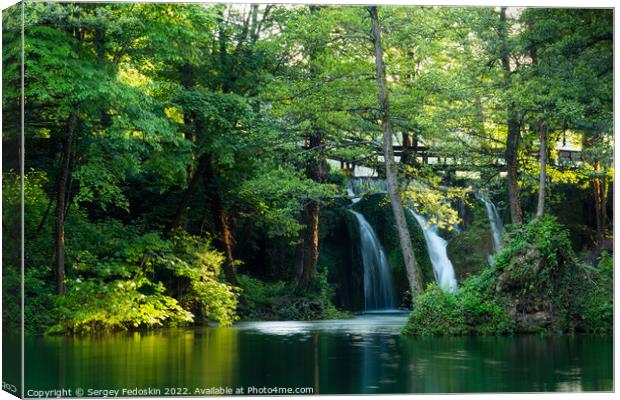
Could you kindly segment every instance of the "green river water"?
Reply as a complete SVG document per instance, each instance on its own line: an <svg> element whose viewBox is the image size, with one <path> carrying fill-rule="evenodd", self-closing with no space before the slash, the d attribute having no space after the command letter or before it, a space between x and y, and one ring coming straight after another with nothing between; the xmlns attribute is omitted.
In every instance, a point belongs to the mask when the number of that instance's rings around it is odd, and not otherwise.
<svg viewBox="0 0 620 400"><path fill-rule="evenodd" d="M579 391L613 391L613 345L611 337L583 336L543 336L419 338L400 336L399 331L406 319L406 313L358 315L355 319L326 321L242 322L230 328L186 328L112 334L99 337L29 337L25 339L26 387L32 397L37 391L63 388L98 396L107 393L94 390L128 390L117 394L194 395L215 393L220 388L234 391L242 388L246 393L266 388L284 388L278 390L308 390L322 394L419 393Z"/></svg>

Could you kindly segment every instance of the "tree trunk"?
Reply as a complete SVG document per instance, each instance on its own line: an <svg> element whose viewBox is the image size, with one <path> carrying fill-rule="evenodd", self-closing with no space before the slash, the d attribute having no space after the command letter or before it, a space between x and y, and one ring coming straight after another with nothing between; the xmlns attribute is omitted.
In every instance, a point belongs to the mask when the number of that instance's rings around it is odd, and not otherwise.
<svg viewBox="0 0 620 400"><path fill-rule="evenodd" d="M295 250L294 258L295 262L294 266L295 268L295 277L298 282L301 282L301 278L304 270L304 260L305 242L304 238L306 234L302 232L301 238L297 244ZM303 210L302 212L302 224L303 222Z"/></svg>
<svg viewBox="0 0 620 400"><path fill-rule="evenodd" d="M64 230L65 220L65 210L67 183L70 171L71 152L73 139L77 125L77 113L72 112L69 119L68 130L67 135L63 143L61 167L57 182L56 217L55 237L56 251L56 269L57 293L62 296L65 292L65 234Z"/></svg>
<svg viewBox="0 0 620 400"><path fill-rule="evenodd" d="M605 231L606 233L607 215L608 192L609 186L608 181L605 174L601 179L601 218L600 237L601 243L603 247L607 247L608 244L606 240ZM610 250L613 250L613 241L611 244Z"/></svg>
<svg viewBox="0 0 620 400"><path fill-rule="evenodd" d="M393 139L385 72L383 61L383 53L381 41L381 30L376 6L368 6L372 24L372 34L374 45L376 76L378 87L378 98L381 114L383 138L383 150L385 161L386 176L389 196L398 231L400 244L404 259L407 274L411 290L412 297L422 292L422 287L417 264L413 250L410 236L400 196L396 166L394 160Z"/></svg>
<svg viewBox="0 0 620 400"><path fill-rule="evenodd" d="M318 228L320 208L319 203L315 201L311 201L303 210L303 222L305 226L303 233L301 267L300 284L308 284L316 272L319 252L318 249Z"/></svg>
<svg viewBox="0 0 620 400"><path fill-rule="evenodd" d="M302 231L302 236L296 254L299 258L297 260L297 268L301 269L299 275L299 285L303 286L310 282L316 272L319 253L318 242L318 227L320 216L320 205L317 201L310 199L301 212L301 220L304 227ZM321 130L312 128L306 138L307 147L310 158L306 163L306 175L315 182L323 183L328 175L328 168L322 147L324 135ZM318 13L322 6L314 5L309 5L308 7L311 14ZM311 76L317 76L319 72L316 67L311 64ZM316 58L315 50L310 49L308 56L311 61Z"/></svg>
<svg viewBox="0 0 620 400"><path fill-rule="evenodd" d="M513 223L523 223L523 215L520 200L520 190L518 180L519 163L517 158L520 135L520 129L519 124L516 120L512 119L508 121L508 134L505 153L505 159L507 170L507 178L508 194L512 220Z"/></svg>
<svg viewBox="0 0 620 400"><path fill-rule="evenodd" d="M605 237L607 214L606 206L607 202L607 183L605 178L597 175L594 178L592 182L594 193L596 225L596 242L598 248L601 249L605 247ZM594 162L594 169L598 174L601 170L599 162Z"/></svg>
<svg viewBox="0 0 620 400"><path fill-rule="evenodd" d="M45 225L53 204L53 197L50 197L49 201L43 216L37 227L33 236L33 237L37 237Z"/></svg>
<svg viewBox="0 0 620 400"><path fill-rule="evenodd" d="M601 182L601 178L595 177L592 182L593 186L594 193L595 207L595 212L597 232L596 239L597 244L600 248L602 241L604 235L603 220L602 216L603 214L602 209Z"/></svg>
<svg viewBox="0 0 620 400"><path fill-rule="evenodd" d="M539 218L543 216L544 212L545 199L546 185L546 180L547 176L546 172L547 160L547 130L544 122L540 122L539 128L540 142L540 155L539 153L540 170L539 187L538 200L536 217Z"/></svg>
<svg viewBox="0 0 620 400"><path fill-rule="evenodd" d="M225 254L226 260L223 266L225 277L228 282L233 285L238 286L238 283L235 270L234 268L235 262L233 255L233 235L230 226L229 216L221 201L219 195L215 195L214 198L213 208L215 212L216 223L219 231L219 239L222 244Z"/></svg>
<svg viewBox="0 0 620 400"><path fill-rule="evenodd" d="M508 104L508 129L505 156L505 161L507 169L507 185L512 221L514 223L523 223L523 215L520 200L520 190L518 182L518 172L519 168L518 153L520 134L520 125L518 119L513 110L513 104ZM500 24L498 32L501 46L501 54L500 54L504 80L504 90L510 90L511 82L511 75L509 55L509 50L507 46L508 34L506 19L506 7L502 7L500 13Z"/></svg>
<svg viewBox="0 0 620 400"><path fill-rule="evenodd" d="M233 233L230 227L230 217L217 190L213 190L217 185L215 173L209 159L206 163L204 179L203 181L211 208L211 212L214 219L215 225L217 232L217 241L221 250L224 252L225 260L223 267L225 278L230 284L237 286L238 282L235 270L235 261L233 253L234 239Z"/></svg>
<svg viewBox="0 0 620 400"><path fill-rule="evenodd" d="M320 215L320 204L314 200L310 200L305 206L302 212L302 223L305 227L302 231L301 251L299 254L301 258L298 262L301 264L301 272L299 278L299 283L303 285L307 284L312 278L316 272L319 253L318 242L318 227ZM306 172L307 176L316 182L323 183L327 177L328 169L327 164L323 153L320 149L323 142L323 136L321 132L315 131L308 137L308 146L310 150L317 151L307 163Z"/></svg>
<svg viewBox="0 0 620 400"><path fill-rule="evenodd" d="M208 155L204 155L200 158L198 166L191 176L188 186L181 199L172 221L167 230L169 232L179 227L182 217L188 206L192 196L197 188L198 183L204 174L210 161Z"/></svg>
<svg viewBox="0 0 620 400"><path fill-rule="evenodd" d="M591 181L594 197L594 210L596 222L596 235L594 239L596 245L599 252L607 247L613 247L613 244L606 241L606 233L608 191L609 183L606 177L608 172L607 168L602 164L595 151L593 156L590 156L588 151L584 152L584 158L587 163L592 166L593 172L591 176ZM600 132L586 132L584 136L583 145L584 150L594 149L596 146L601 145L601 141Z"/></svg>

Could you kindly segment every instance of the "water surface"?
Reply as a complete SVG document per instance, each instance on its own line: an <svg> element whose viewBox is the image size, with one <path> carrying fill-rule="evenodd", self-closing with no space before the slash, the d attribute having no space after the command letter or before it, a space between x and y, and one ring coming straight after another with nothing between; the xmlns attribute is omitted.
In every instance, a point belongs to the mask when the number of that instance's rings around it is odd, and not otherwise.
<svg viewBox="0 0 620 400"><path fill-rule="evenodd" d="M611 337L578 336L541 337L537 336L434 338L414 338L398 335L407 317L401 313L368 313L349 320L298 322L244 322L230 328L188 328L114 334L100 337L65 337L27 338L26 343L26 387L30 389L75 388L109 389L116 388L181 387L193 391L197 388L224 387L311 387L315 393L327 394L573 391L612 391L612 364L613 350Z"/></svg>

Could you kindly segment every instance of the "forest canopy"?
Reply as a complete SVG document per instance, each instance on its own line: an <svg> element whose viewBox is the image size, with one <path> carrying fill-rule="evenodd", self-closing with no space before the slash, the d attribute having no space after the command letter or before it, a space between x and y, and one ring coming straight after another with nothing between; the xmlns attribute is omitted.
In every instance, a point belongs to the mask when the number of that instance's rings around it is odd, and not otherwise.
<svg viewBox="0 0 620 400"><path fill-rule="evenodd" d="M613 10L600 9L449 7L395 7L113 3L26 3L24 7L24 104L21 98L21 7L3 11L3 231L20 232L20 184L24 185L26 318L28 332L73 333L216 322L226 325L240 319L318 319L339 317L360 309L350 297L360 296L348 269L360 257L333 244L357 228L349 212L351 182L361 176L387 182L387 194L374 208L392 205L388 217L375 209L377 235L390 252L390 265L403 279L398 305L417 305L418 331L423 331L424 307L444 306L456 310L469 300L493 305L503 333L514 329L501 310L510 313L511 296L493 297L479 283L492 281L486 256L476 260L473 272L486 274L469 283L462 295L436 292L420 233L402 207L412 207L438 227L450 241L473 225L477 195L493 200L507 226L506 249L492 268L498 275L531 239L540 253L553 260L565 244L572 249L558 262L576 264L573 281L588 269L604 284L584 291L600 298L607 314L612 294L607 288L612 237L613 137ZM5 235L3 243L4 302L17 294L20 276L19 234ZM583 330L605 331L609 320L599 321L592 302L579 305ZM20 178L21 105L25 110L25 170ZM541 245L547 231L562 232L562 244Z"/></svg>

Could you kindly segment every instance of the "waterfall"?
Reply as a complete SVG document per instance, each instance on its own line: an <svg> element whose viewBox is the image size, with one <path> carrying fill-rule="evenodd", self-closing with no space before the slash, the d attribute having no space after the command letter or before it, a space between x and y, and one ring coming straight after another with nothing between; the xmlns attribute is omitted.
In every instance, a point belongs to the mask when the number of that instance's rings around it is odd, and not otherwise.
<svg viewBox="0 0 620 400"><path fill-rule="evenodd" d="M389 293L393 293L387 260L374 231L361 214L351 211L356 217L359 223L362 240L362 258L364 266L364 286L367 310L387 307L378 306L369 303L369 299L376 299L376 288L388 284ZM408 209L420 225L423 231L436 280L439 286L447 290L454 291L458 288L453 266L447 255L447 241L440 237L436 225L429 225L424 217L415 213L412 209ZM354 178L350 180L347 186L347 192L353 203L358 202L363 194L368 193L387 192L387 184L385 180L375 179ZM385 268L379 266L384 264ZM393 300L394 295L390 295Z"/></svg>
<svg viewBox="0 0 620 400"><path fill-rule="evenodd" d="M424 217L418 214L412 209L408 207L408 210L414 217L422 229L433 268L435 279L438 284L442 289L454 292L457 288L457 283L453 266L447 255L447 241L440 237L438 233L438 229L436 225L430 225Z"/></svg>
<svg viewBox="0 0 620 400"><path fill-rule="evenodd" d="M500 249L500 238L503 231L503 226L501 218L494 204L489 200L481 196L477 197L484 203L489 221L491 229L493 240L494 250L496 254Z"/></svg>
<svg viewBox="0 0 620 400"><path fill-rule="evenodd" d="M391 272L385 253L377 237L375 232L363 215L355 211L349 210L357 219L360 229L361 251L364 274L364 284L365 310L369 311L374 310L384 310L396 308Z"/></svg>
<svg viewBox="0 0 620 400"><path fill-rule="evenodd" d="M355 191L351 182L349 182L347 186L347 194L349 198L352 202L354 204L360 201L361 199L360 194L355 192Z"/></svg>

